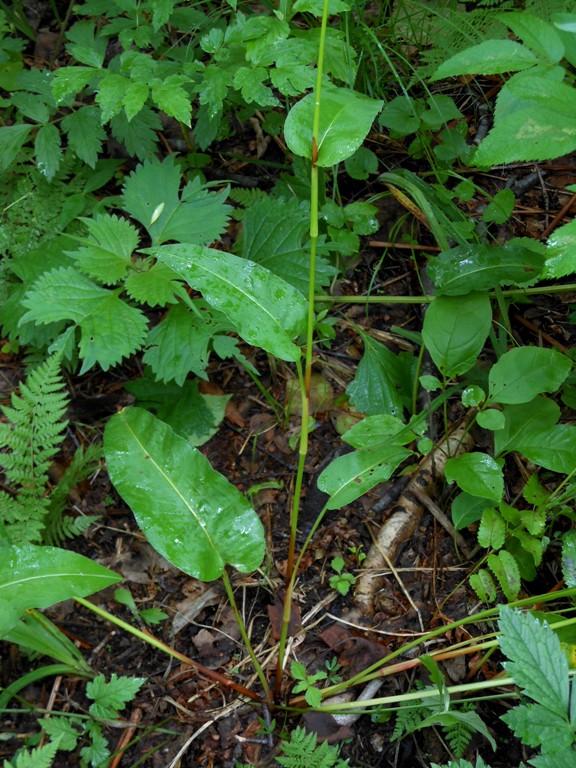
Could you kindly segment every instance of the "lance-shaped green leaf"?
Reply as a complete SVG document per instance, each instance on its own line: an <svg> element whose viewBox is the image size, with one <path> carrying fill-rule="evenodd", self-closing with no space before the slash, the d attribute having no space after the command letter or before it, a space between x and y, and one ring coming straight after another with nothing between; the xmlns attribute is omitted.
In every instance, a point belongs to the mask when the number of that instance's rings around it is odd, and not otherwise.
<svg viewBox="0 0 576 768"><path fill-rule="evenodd" d="M409 450L401 446L392 443L371 449L355 451L338 457L325 468L318 479L318 487L324 492L329 494L330 498L327 504L327 509L337 509L352 502L380 483L388 480L394 471L402 461L412 454Z"/></svg>
<svg viewBox="0 0 576 768"><path fill-rule="evenodd" d="M144 251L158 258L186 281L190 287L201 292L208 303L226 315L236 327L239 334L245 341L259 347L283 360L294 361L299 359L301 351L292 341L305 331L307 302L298 290L265 268L251 261L218 250L191 244L177 244L148 249Z"/></svg>
<svg viewBox="0 0 576 768"><path fill-rule="evenodd" d="M340 88L326 84L321 91L321 106L318 145L317 166L329 167L352 156L362 144L371 127L373 121L383 105L382 101L373 99L350 89ZM284 130L285 139L291 151L298 155L308 158L312 158L312 133L315 102L315 93L310 93L293 106L287 117Z"/></svg>
<svg viewBox="0 0 576 768"><path fill-rule="evenodd" d="M113 483L120 494L132 509L138 523L152 545L168 560L187 574L204 581L220 578L227 564L245 572L259 568L263 557L265 544L262 524L246 498L219 473L214 470L203 454L178 435L167 425L145 410L131 407L113 416L107 424L104 437L104 446L108 470Z"/></svg>
<svg viewBox="0 0 576 768"><path fill-rule="evenodd" d="M26 610L33 608L42 609L75 596L82 597L105 588L121 580L120 576L87 558L76 553L53 547L28 545L3 547L0 562L0 638L12 629Z"/></svg>
<svg viewBox="0 0 576 768"><path fill-rule="evenodd" d="M572 361L566 356L554 350L534 347L522 347L513 349L505 353L490 370L489 379L489 402L516 404L528 402L541 393L556 391L567 377L572 367Z"/></svg>

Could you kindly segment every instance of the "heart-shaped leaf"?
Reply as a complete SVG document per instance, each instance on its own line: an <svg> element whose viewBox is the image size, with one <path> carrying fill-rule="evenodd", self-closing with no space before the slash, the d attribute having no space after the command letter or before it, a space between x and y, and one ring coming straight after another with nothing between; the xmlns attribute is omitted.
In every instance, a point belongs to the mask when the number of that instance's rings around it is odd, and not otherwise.
<svg viewBox="0 0 576 768"><path fill-rule="evenodd" d="M19 620L26 610L33 608L42 609L75 596L82 597L105 588L121 580L120 576L87 558L79 554L53 547L28 545L3 547L0 562L0 637L4 636Z"/></svg>
<svg viewBox="0 0 576 768"><path fill-rule="evenodd" d="M258 346L282 360L297 361L302 353L292 340L304 332L306 323L307 302L298 290L265 268L249 260L207 247L190 244L177 244L148 249L144 251L159 259L185 280L190 287L201 292L208 303L223 313L233 322L242 338L249 343Z"/></svg>
<svg viewBox="0 0 576 768"><path fill-rule="evenodd" d="M175 433L169 426L143 409L130 407L113 416L107 424L104 437L104 446L108 470L113 483L120 494L132 509L139 525L151 544L168 560L187 574L204 581L214 580L221 576L225 566L229 564L244 572L255 570L261 564L265 545L262 525L257 515L243 495L219 473L215 471L201 452Z"/></svg>

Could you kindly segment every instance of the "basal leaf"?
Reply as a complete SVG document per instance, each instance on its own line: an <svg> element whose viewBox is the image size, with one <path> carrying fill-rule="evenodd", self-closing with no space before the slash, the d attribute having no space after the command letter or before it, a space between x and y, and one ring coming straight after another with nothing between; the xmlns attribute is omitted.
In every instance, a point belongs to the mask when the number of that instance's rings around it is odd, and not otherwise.
<svg viewBox="0 0 576 768"><path fill-rule="evenodd" d="M120 576L87 558L76 553L48 546L30 546L15 546L3 547L0 562L0 637L4 636L19 620L26 610L33 608L42 609L75 596L83 597L107 587L121 580Z"/></svg>
<svg viewBox="0 0 576 768"><path fill-rule="evenodd" d="M445 61L441 64L431 78L431 82L445 78L468 74L484 75L518 71L534 66L538 60L530 50L519 43L509 40L488 40L458 53Z"/></svg>
<svg viewBox="0 0 576 768"><path fill-rule="evenodd" d="M569 358L554 350L534 347L519 347L506 352L492 367L489 374L489 386L488 401L493 402L511 404L526 403L533 399L537 394L556 391L567 377L572 367L572 362Z"/></svg>
<svg viewBox="0 0 576 768"><path fill-rule="evenodd" d="M492 312L488 295L484 293L471 293L462 297L442 296L435 299L427 309L424 321L422 335L425 344L435 364L447 378L452 378L468 371L474 364L483 347L489 332L492 320Z"/></svg>
<svg viewBox="0 0 576 768"><path fill-rule="evenodd" d="M452 296L468 294L473 291L486 291L501 285L524 285L534 281L538 276L544 264L544 248L528 239L513 239L503 245L471 244L456 247L442 253L430 260L427 270L439 293Z"/></svg>
<svg viewBox="0 0 576 768"><path fill-rule="evenodd" d="M47 123L38 130L35 139L35 154L36 166L40 172L48 181L52 180L59 169L62 157L61 142L60 133L54 124Z"/></svg>
<svg viewBox="0 0 576 768"><path fill-rule="evenodd" d="M561 648L559 639L548 624L541 622L528 613L523 613L516 609L501 607L499 625L501 633L498 638L501 649L510 661L505 664L506 671L513 677L516 684L523 688L525 695L560 717L566 718L568 711L569 683L567 659Z"/></svg>
<svg viewBox="0 0 576 768"><path fill-rule="evenodd" d="M557 64L564 57L565 47L557 30L543 19L527 12L517 12L515 13L507 13L500 16L501 21L512 30L515 36L519 38L541 59L550 64Z"/></svg>
<svg viewBox="0 0 576 768"><path fill-rule="evenodd" d="M99 109L94 106L83 106L63 118L61 125L67 136L68 143L75 155L92 168L95 168L99 153L102 148L102 144L106 137L106 133L102 127L100 118L101 114Z"/></svg>
<svg viewBox="0 0 576 768"><path fill-rule="evenodd" d="M230 565L242 571L250 571L259 567L263 558L265 544L262 524L249 503L236 488L211 467L207 459L184 439L175 434L171 428L144 410L131 407L113 416L107 424L104 437L104 446L108 470L115 487L132 509L139 524L151 544L174 565L195 578L207 581L219 578L225 566Z"/></svg>
<svg viewBox="0 0 576 768"><path fill-rule="evenodd" d="M477 573L471 575L469 579L470 584L482 602L490 603L496 601L496 589L494 581L492 577L488 571L484 569L480 569Z"/></svg>
<svg viewBox="0 0 576 768"><path fill-rule="evenodd" d="M106 285L113 285L119 282L126 274L131 265L132 254L139 244L139 234L135 227L126 220L110 214L103 214L94 218L81 218L89 230L89 238L85 245L74 252L69 254L74 258L79 268L85 273Z"/></svg>
<svg viewBox="0 0 576 768"><path fill-rule="evenodd" d="M557 278L576 273L576 220L572 220L571 222L555 230L547 241L546 260L543 276L547 278Z"/></svg>
<svg viewBox="0 0 576 768"><path fill-rule="evenodd" d="M500 549L504 544L506 532L506 528L505 521L496 509L488 508L483 511L480 525L478 531L478 543L483 547L487 549Z"/></svg>
<svg viewBox="0 0 576 768"><path fill-rule="evenodd" d="M361 334L364 344L364 354L358 366L354 379L346 390L351 403L360 411L368 415L387 414L394 416L401 416L405 406L409 406L409 394L412 377L412 366L413 358L409 356L397 356L384 345L365 334Z"/></svg>
<svg viewBox="0 0 576 768"><path fill-rule="evenodd" d="M471 495L498 502L503 496L504 487L502 466L486 453L472 452L456 458L448 459L445 466L445 477L448 482L456 482L460 489Z"/></svg>
<svg viewBox="0 0 576 768"><path fill-rule="evenodd" d="M105 370L119 362L122 358L131 354L141 346L147 329L147 322L142 312L120 300L119 291L111 291L101 287L71 268L60 268L46 273L37 280L22 302L29 310L21 319L21 323L33 321L42 325L63 320L68 320L79 326L81 334L79 348L80 356L83 360L82 373L88 370L97 362Z"/></svg>
<svg viewBox="0 0 576 768"><path fill-rule="evenodd" d="M295 361L300 357L300 349L291 341L305 331L307 304L301 293L295 288L254 262L217 250L195 245L180 244L148 249L144 251L160 259L178 274L193 288L201 292L208 303L216 309L224 313L236 327L240 336L249 343L260 347L281 359Z"/></svg>
<svg viewBox="0 0 576 768"><path fill-rule="evenodd" d="M412 454L409 450L401 446L392 443L387 445L381 445L371 449L355 451L338 457L323 470L318 479L318 488L331 496L327 504L327 509L337 509L348 504L363 495L378 484L388 480L398 465Z"/></svg>
<svg viewBox="0 0 576 768"><path fill-rule="evenodd" d="M516 599L520 591L521 583L521 579L518 564L512 554L503 548L496 554L489 554L486 562L496 577L506 598L511 601Z"/></svg>
<svg viewBox="0 0 576 768"><path fill-rule="evenodd" d="M375 100L349 89L325 85L322 90L320 122L318 140L317 164L322 167L329 167L350 157L360 147L369 131L375 118L382 106L382 101ZM315 98L314 94L308 94L290 110L285 125L285 139L290 149L297 155L312 159L312 129Z"/></svg>

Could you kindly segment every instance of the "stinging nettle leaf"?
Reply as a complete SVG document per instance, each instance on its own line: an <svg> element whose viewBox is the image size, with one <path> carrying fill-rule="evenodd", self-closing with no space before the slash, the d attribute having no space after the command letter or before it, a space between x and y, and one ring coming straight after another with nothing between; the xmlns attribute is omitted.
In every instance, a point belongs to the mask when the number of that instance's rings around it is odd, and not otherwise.
<svg viewBox="0 0 576 768"><path fill-rule="evenodd" d="M113 416L105 428L104 446L108 470L115 487L132 509L141 528L154 548L184 572L203 581L210 581L220 577L227 564L245 572L254 570L261 565L265 546L263 526L246 498L221 475L213 469L207 459L184 439L174 433L170 427L142 409L131 407Z"/></svg>
<svg viewBox="0 0 576 768"><path fill-rule="evenodd" d="M201 292L208 303L228 317L244 340L282 359L293 362L299 359L301 351L292 341L305 332L307 302L299 291L263 267L248 260L217 250L195 245L180 244L148 249L144 251L158 258L186 281L192 288Z"/></svg>

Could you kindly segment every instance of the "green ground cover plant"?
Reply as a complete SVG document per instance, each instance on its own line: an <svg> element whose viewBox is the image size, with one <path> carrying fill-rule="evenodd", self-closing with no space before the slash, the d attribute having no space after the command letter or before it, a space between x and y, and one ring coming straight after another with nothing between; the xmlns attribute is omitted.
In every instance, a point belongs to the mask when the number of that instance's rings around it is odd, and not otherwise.
<svg viewBox="0 0 576 768"><path fill-rule="evenodd" d="M96 368L109 372L137 354L143 375L128 386L137 401L106 421L103 449L111 482L130 508L149 543L180 571L202 581L221 579L260 685L250 688L226 678L229 688L271 709L315 707L327 712L360 709L328 703L331 695L405 668L395 658L441 633L433 632L393 653L351 680L338 682L287 657L291 603L302 558L326 512L355 502L407 463L415 465L435 447L428 426L439 415L448 434L447 403L459 401L466 430L480 429L492 446L448 458L444 476L454 489L450 507L455 531L476 527L480 554L469 582L482 602L528 606L553 597L519 601L522 584L533 580L553 536L560 542L567 598L576 588L572 502L576 461L576 427L564 422L558 400L571 409L574 402L573 356L549 348L517 345L511 331L508 303L576 272L572 222L557 228L544 243L524 236L497 243L488 228L475 225L461 208L473 190L452 168L556 157L576 149L572 124L575 17L569 13L503 12L493 16L515 39L484 40L440 62L420 95L364 92L356 53L339 18L361 27L353 2L282 1L269 15L251 15L230 2L217 11L149 1L136 8L94 0L78 7L79 19L61 29L67 63L59 68L27 69L16 18L0 8L5 124L0 127L0 165L7 175L0 235L6 251L0 274L4 303L0 315L7 351L22 350L40 363L3 413L1 462L10 489L0 496L2 563L0 567L0 636L28 648L40 630L27 613L71 598L182 661L185 657L84 599L121 578L80 555L52 546L82 527L61 517L69 489L96 460L97 448L81 453L66 478L47 494L47 465L62 445L66 396L60 366L83 375ZM329 288L354 260L362 237L378 230L376 199L340 204L338 166L357 182L379 172L378 182L428 228L435 244L425 266L422 296L393 298L426 306L421 332L411 333L415 351L396 353L359 327L364 352L345 395L361 417L341 438L353 450L336 458L319 475L318 486L328 498L301 547L297 535L312 413L314 351L335 337L333 309L352 298L333 296ZM259 659L234 597L234 574L260 570L266 555L265 531L253 504L198 450L219 428L228 398L199 392L211 357L235 360L264 391L247 346L293 371L301 416L286 556L285 596L274 683ZM516 683L534 704L523 703L504 718L518 738L541 753L530 764L545 767L568 761L574 747L568 664L554 630L521 613L501 610L499 641L486 637L466 649L500 648L510 659L506 684ZM434 725L441 726L456 755L464 755L470 733L494 739L476 711L453 705L453 695L464 690L472 700L485 687L473 682L456 692L446 685L435 658L421 652L416 663L428 670L434 686L407 694L363 700L360 712L377 711L382 723L397 709L396 736ZM228 133L234 120L252 119L273 139L281 139L293 157L269 194L207 181L195 163ZM452 98L430 92L431 84L446 77L511 73L496 101L493 129L477 148L467 142L463 115ZM410 137L409 156L430 158L433 181L409 170L384 171L364 144L376 121L395 141ZM282 764L303 765L303 754L324 749L319 765L339 765L339 757L296 731ZM50 743L12 765L50 765L57 750L76 748L55 726ZM507 458L514 453L534 467L515 499L507 494ZM513 212L514 194L497 193L483 213L483 225L506 223ZM337 559L330 584L344 596L355 583ZM159 159L161 136L170 128L179 130L175 153ZM232 216L242 222L242 235L231 252L224 243ZM103 158L104 142L116 141L131 164ZM397 35L407 39L411 4L395 20ZM495 620L498 604L472 619ZM543 657L551 670L534 687ZM94 676L76 657L66 666ZM84 755L85 765L99 765L102 753ZM143 620L129 594L119 599ZM389 296L368 296L361 303L390 302ZM544 717L551 729L538 736L536 724ZM424 373L425 356L434 364L434 373ZM87 724L93 743L104 738ZM130 698L144 681L131 680ZM55 648L45 640L43 648L56 659ZM552 531L560 518L567 533ZM422 390L434 395L421 407ZM560 281L551 290L574 290ZM490 363L478 363L487 349Z"/></svg>

